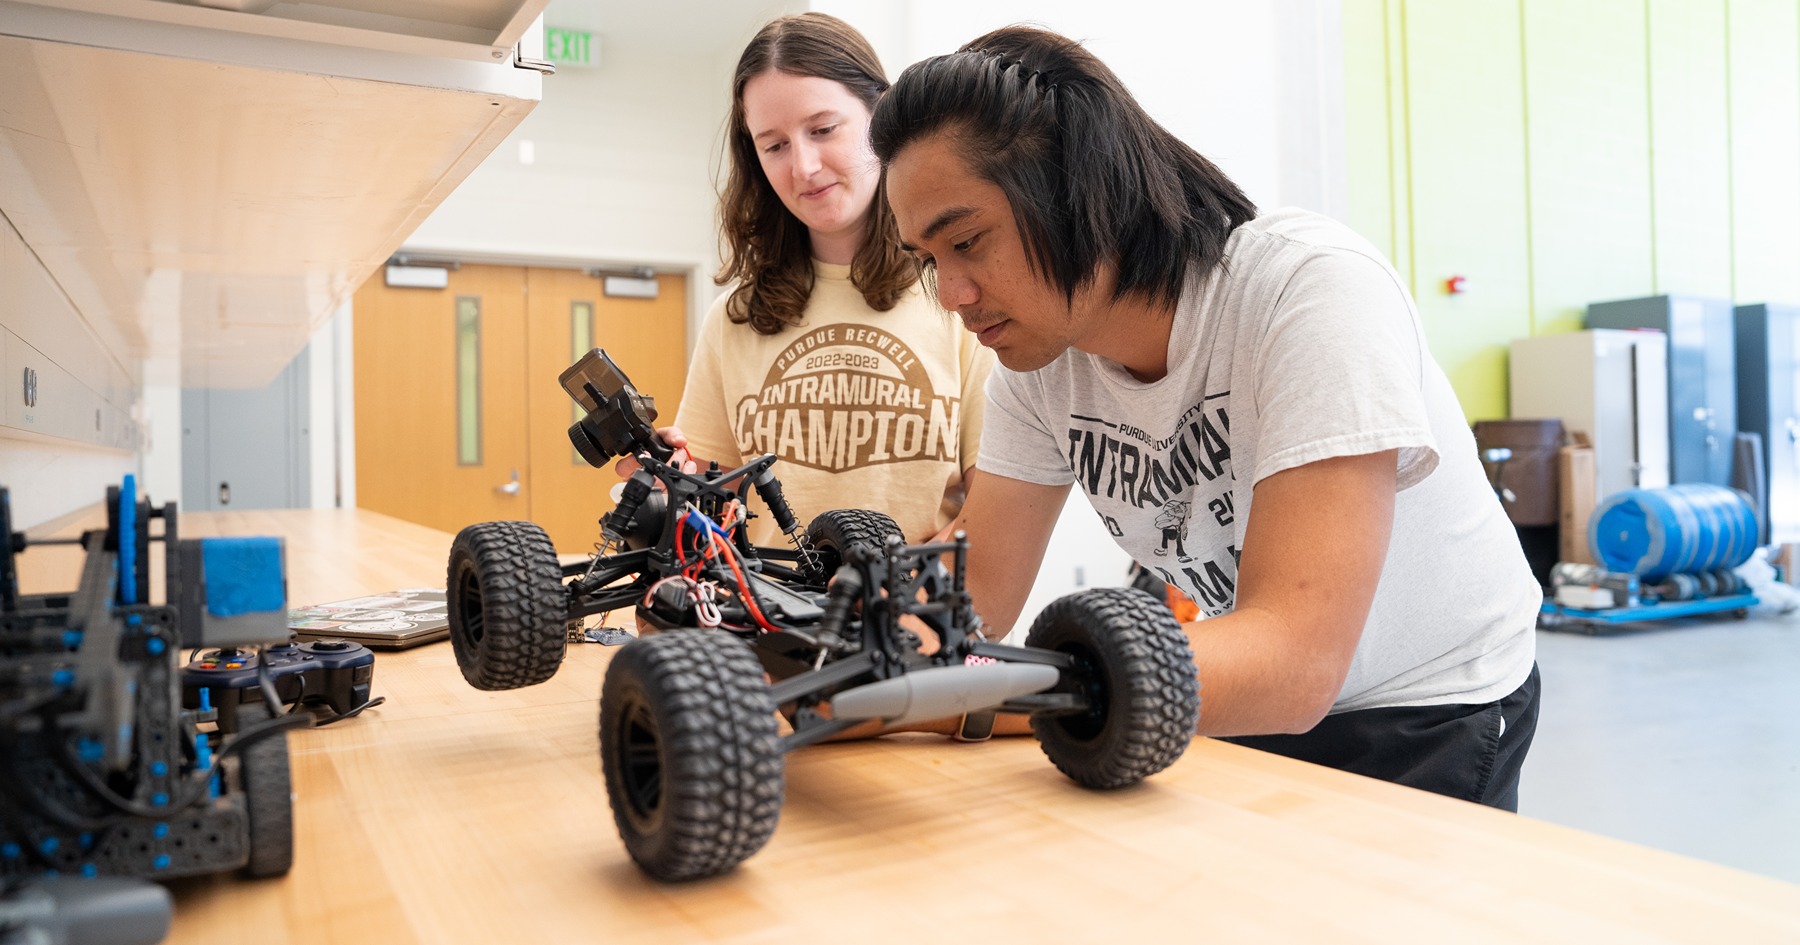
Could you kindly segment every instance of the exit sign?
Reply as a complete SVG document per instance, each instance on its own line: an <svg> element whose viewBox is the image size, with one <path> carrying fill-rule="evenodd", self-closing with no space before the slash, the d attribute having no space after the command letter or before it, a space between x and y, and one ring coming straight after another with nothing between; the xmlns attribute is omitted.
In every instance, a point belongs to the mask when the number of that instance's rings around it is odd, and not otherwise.
<svg viewBox="0 0 1800 945"><path fill-rule="evenodd" d="M598 49L597 42L591 33L583 31L552 28L545 29L546 58L561 65L580 66L597 66Z"/></svg>

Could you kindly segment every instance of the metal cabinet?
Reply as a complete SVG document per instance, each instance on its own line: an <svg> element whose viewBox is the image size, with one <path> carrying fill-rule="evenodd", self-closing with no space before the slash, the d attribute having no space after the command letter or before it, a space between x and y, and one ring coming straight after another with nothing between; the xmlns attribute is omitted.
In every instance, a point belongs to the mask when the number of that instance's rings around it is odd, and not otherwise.
<svg viewBox="0 0 1800 945"><path fill-rule="evenodd" d="M1740 305L1736 309L1736 343L1738 387L1738 429L1759 434L1763 443L1764 479L1767 485L1770 540L1777 543L1800 542L1800 451L1795 444L1800 432L1800 322L1800 306L1765 304Z"/></svg>
<svg viewBox="0 0 1800 945"><path fill-rule="evenodd" d="M1587 327L1619 329L1644 328L1661 330L1668 339L1668 377L1670 474L1672 483L1708 483L1730 486L1734 438L1738 428L1734 312L1731 301L1700 297L1663 295L1651 297L1590 304L1587 309Z"/></svg>

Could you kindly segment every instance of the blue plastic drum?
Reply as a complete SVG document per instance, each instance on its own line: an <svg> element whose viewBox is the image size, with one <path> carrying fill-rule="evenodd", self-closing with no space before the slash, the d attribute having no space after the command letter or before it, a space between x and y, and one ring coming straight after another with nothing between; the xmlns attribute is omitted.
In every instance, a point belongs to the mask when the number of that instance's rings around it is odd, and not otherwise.
<svg viewBox="0 0 1800 945"><path fill-rule="evenodd" d="M1743 492L1711 484L1685 484L1662 488L1625 490L1608 498L1596 508L1589 522L1589 543L1596 557L1607 570L1636 574L1646 581L1658 581L1677 573L1689 574L1737 567L1749 558L1760 540L1756 513Z"/></svg>

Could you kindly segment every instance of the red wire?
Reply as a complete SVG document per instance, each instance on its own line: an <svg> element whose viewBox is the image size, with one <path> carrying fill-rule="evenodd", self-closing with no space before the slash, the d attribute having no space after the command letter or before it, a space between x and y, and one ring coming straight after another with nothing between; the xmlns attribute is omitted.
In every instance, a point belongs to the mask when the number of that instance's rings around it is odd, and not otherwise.
<svg viewBox="0 0 1800 945"><path fill-rule="evenodd" d="M684 564L682 574L697 582L706 564L716 558L722 558L735 576L739 590L738 595L757 624L766 632L778 632L777 628L764 615L756 603L730 544L721 534L708 530L703 532L708 539L707 545L700 550L700 555L690 563L685 556L684 530L686 515L676 518L675 549L678 563ZM728 509L724 521L719 523L720 531L729 534L730 529L742 525L735 520L739 505L735 501Z"/></svg>
<svg viewBox="0 0 1800 945"><path fill-rule="evenodd" d="M779 629L772 625L762 613L757 605L731 548L718 535L712 535L713 545L722 551L722 555L738 581L739 595L754 619L767 632L775 632Z"/></svg>

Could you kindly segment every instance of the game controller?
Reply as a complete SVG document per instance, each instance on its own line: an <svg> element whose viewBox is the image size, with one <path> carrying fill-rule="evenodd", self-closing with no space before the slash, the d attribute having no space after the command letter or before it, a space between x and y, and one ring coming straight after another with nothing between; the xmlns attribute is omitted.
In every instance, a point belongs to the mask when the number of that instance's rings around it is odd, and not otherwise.
<svg viewBox="0 0 1800 945"><path fill-rule="evenodd" d="M353 713L370 703L374 654L364 646L350 641L330 639L270 646L260 652L253 648L228 648L201 650L183 671L183 707L196 710L215 709L219 731L236 732L239 706L264 701L259 685L260 671L265 668L283 705L326 706L338 717Z"/></svg>

